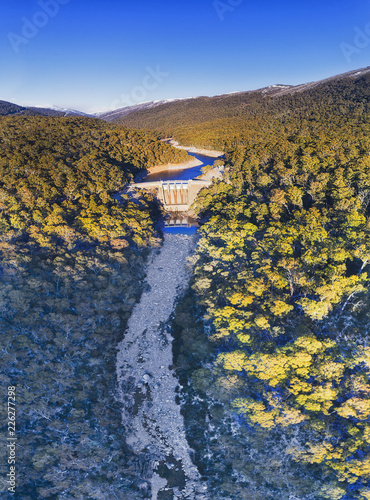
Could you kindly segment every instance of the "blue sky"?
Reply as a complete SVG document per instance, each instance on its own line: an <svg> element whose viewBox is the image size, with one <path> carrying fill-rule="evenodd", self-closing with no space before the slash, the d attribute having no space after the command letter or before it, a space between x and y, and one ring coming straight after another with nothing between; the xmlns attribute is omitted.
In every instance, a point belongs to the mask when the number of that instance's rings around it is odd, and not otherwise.
<svg viewBox="0 0 370 500"><path fill-rule="evenodd" d="M148 100L222 94L228 92L254 89L276 83L297 84L319 79L370 65L370 1L312 0L306 1L196 0L159 1L91 0L3 0L0 21L0 56L1 62L0 99L26 105L43 106L55 105L75 108L88 112L102 111ZM343 52L342 43L346 44L347 56Z"/></svg>

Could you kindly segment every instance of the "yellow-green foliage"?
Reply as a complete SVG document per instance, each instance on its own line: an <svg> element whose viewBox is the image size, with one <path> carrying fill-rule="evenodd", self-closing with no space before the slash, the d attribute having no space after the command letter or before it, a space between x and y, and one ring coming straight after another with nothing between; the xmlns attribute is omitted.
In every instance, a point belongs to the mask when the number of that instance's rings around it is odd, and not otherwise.
<svg viewBox="0 0 370 500"><path fill-rule="evenodd" d="M368 291L368 263L370 255L370 221L368 207L370 185L368 124L357 121L356 134L343 128L334 132L321 130L315 135L300 133L289 136L282 133L277 143L267 132L263 142L233 149L227 156L227 182L218 182L198 196L199 212L208 219L202 229L196 262L194 287L213 325L211 340L220 345L215 369L219 378L235 376L234 387L240 385L239 394L231 406L256 428L272 429L294 426L308 433L311 437L289 451L295 460L319 466L343 483L344 489L335 482L322 491L322 498L341 499L349 484L357 484L359 498L361 482L370 486L368 423L370 419L369 349L358 345L359 341L342 343L336 340L336 324L348 317L354 300L358 304L352 315L363 314L369 306Z"/></svg>
<svg viewBox="0 0 370 500"><path fill-rule="evenodd" d="M65 242L69 246L81 241L110 242L125 246L125 240L142 247L153 234L153 218L156 206L151 195L143 195L140 204L127 201L122 204L112 198L112 194L123 188L139 170L156 164L182 161L187 158L187 154L161 142L153 135L113 126L94 119L68 118L17 117L0 119L0 235L10 238L26 235L42 247Z"/></svg>
<svg viewBox="0 0 370 500"><path fill-rule="evenodd" d="M267 93L261 91L241 93L210 98L202 97L195 99L177 101L157 108L138 111L116 120L120 123L137 128L160 130L166 138L172 135L183 144L211 147L221 149L243 145L249 146L252 151L257 141L265 141L269 137L273 137L275 142L280 142L284 133L291 135L300 132L304 134L317 130L336 130L344 126L348 133L360 123L365 122L369 112L370 93L369 74L330 81L303 91L279 95L272 89ZM292 202L301 203L299 186L294 186L289 195ZM303 158L303 164L306 170L314 170L317 158ZM259 180L259 186L266 186L269 182L268 174ZM317 179L318 184L322 179Z"/></svg>

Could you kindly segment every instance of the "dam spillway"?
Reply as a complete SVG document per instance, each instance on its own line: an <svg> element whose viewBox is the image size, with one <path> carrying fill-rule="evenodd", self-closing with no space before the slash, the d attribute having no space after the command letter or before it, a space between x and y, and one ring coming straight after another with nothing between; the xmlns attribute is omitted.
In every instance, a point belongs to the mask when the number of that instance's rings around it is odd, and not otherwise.
<svg viewBox="0 0 370 500"><path fill-rule="evenodd" d="M136 183L131 185L134 188L155 191L158 198L162 203L167 211L172 212L184 212L188 211L195 200L200 190L211 185L213 181L193 179L184 181L184 180L161 181Z"/></svg>

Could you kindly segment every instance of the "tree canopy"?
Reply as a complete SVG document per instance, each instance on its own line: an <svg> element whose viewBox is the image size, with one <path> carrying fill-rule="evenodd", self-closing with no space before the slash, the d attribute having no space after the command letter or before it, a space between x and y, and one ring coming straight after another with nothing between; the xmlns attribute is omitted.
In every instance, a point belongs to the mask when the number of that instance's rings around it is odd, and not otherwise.
<svg viewBox="0 0 370 500"><path fill-rule="evenodd" d="M147 480L139 473L143 460L127 448L121 428L121 409L116 400L116 346L122 339L128 318L143 289L144 268L149 248L160 244L157 223L162 211L153 196L148 193L131 200L126 196L120 201L114 195L140 171L153 164L181 161L188 155L160 142L155 135L112 126L98 120L77 118L0 118L0 313L2 364L1 378L3 387L16 386L17 485L15 497L23 500L66 499L146 498ZM1 429L5 443L7 435L5 415Z"/></svg>
<svg viewBox="0 0 370 500"><path fill-rule="evenodd" d="M149 215L154 215L155 202L150 194L143 195L139 204L126 200L122 204L111 196L122 189L141 170L157 164L183 161L187 154L159 141L153 134L138 132L106 124L98 120L82 118L50 118L29 117L23 118L1 118L0 123L0 233L7 238L26 236L44 247L59 242L71 245L83 241L105 242L122 240L142 244L153 232L152 220Z"/></svg>
<svg viewBox="0 0 370 500"><path fill-rule="evenodd" d="M347 122L333 130L323 115L315 125L316 132L281 133L278 141L266 130L264 140L230 150L226 157L226 179L202 191L198 198L198 210L205 222L195 261L196 266L194 287L206 311L205 319L211 326L210 340L218 346L214 374L224 388L231 384L237 389L230 406L250 426L267 430L297 428L295 444L286 450L298 462L320 466L332 483L318 498L367 498L370 482L368 436L370 421L369 385L370 359L367 325L370 241L369 197L370 190L368 121L358 116L353 128Z"/></svg>

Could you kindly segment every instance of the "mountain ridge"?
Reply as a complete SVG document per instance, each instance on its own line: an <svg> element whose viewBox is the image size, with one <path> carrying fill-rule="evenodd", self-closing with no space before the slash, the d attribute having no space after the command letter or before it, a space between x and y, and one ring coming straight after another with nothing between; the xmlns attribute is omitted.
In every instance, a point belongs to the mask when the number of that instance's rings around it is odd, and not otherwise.
<svg viewBox="0 0 370 500"><path fill-rule="evenodd" d="M48 108L29 106L23 106L4 100L0 100L0 116L22 116L26 115L31 116L47 116L51 117L53 116L57 117L64 116L75 116L94 117L94 115L89 115L89 114L67 108L61 108L54 106Z"/></svg>
<svg viewBox="0 0 370 500"><path fill-rule="evenodd" d="M344 73L332 76L321 80L309 82L297 85L281 84L273 84L269 86L246 91L237 91L223 94L219 94L212 96L199 96L186 98L170 99L155 101L148 101L144 103L140 103L133 106L129 106L106 112L100 113L97 116L103 120L116 122L120 119L133 113L140 112L173 104L192 102L202 99L216 99L233 97L258 93L279 96L301 92L333 81L362 75L370 72L370 66L365 68L361 68Z"/></svg>
<svg viewBox="0 0 370 500"><path fill-rule="evenodd" d="M166 106L176 105L180 103L186 105L195 101L225 99L237 97L249 96L255 94L259 94L276 97L303 92L329 83L349 78L356 78L370 73L370 66L369 66L329 77L321 80L296 85L282 84L274 84L254 90L242 91L238 91L210 96L202 96L156 100L148 101L108 111L88 114L78 110L54 106L48 107L23 106L4 100L0 100L0 116L16 115L67 116L81 116L97 118L109 122L118 123L127 116L137 113L145 113L155 108L160 109Z"/></svg>
<svg viewBox="0 0 370 500"><path fill-rule="evenodd" d="M370 67L338 75L319 81L293 86L278 84L248 92L238 92L211 97L201 97L162 104L153 108L132 111L120 117L116 115L114 123L132 128L149 130L163 137L172 137L184 146L192 146L223 151L238 144L253 144L267 133L278 135L288 129L292 135L300 132L311 135L316 132L324 118L329 128L343 127L344 122L364 120L369 112L370 98Z"/></svg>

